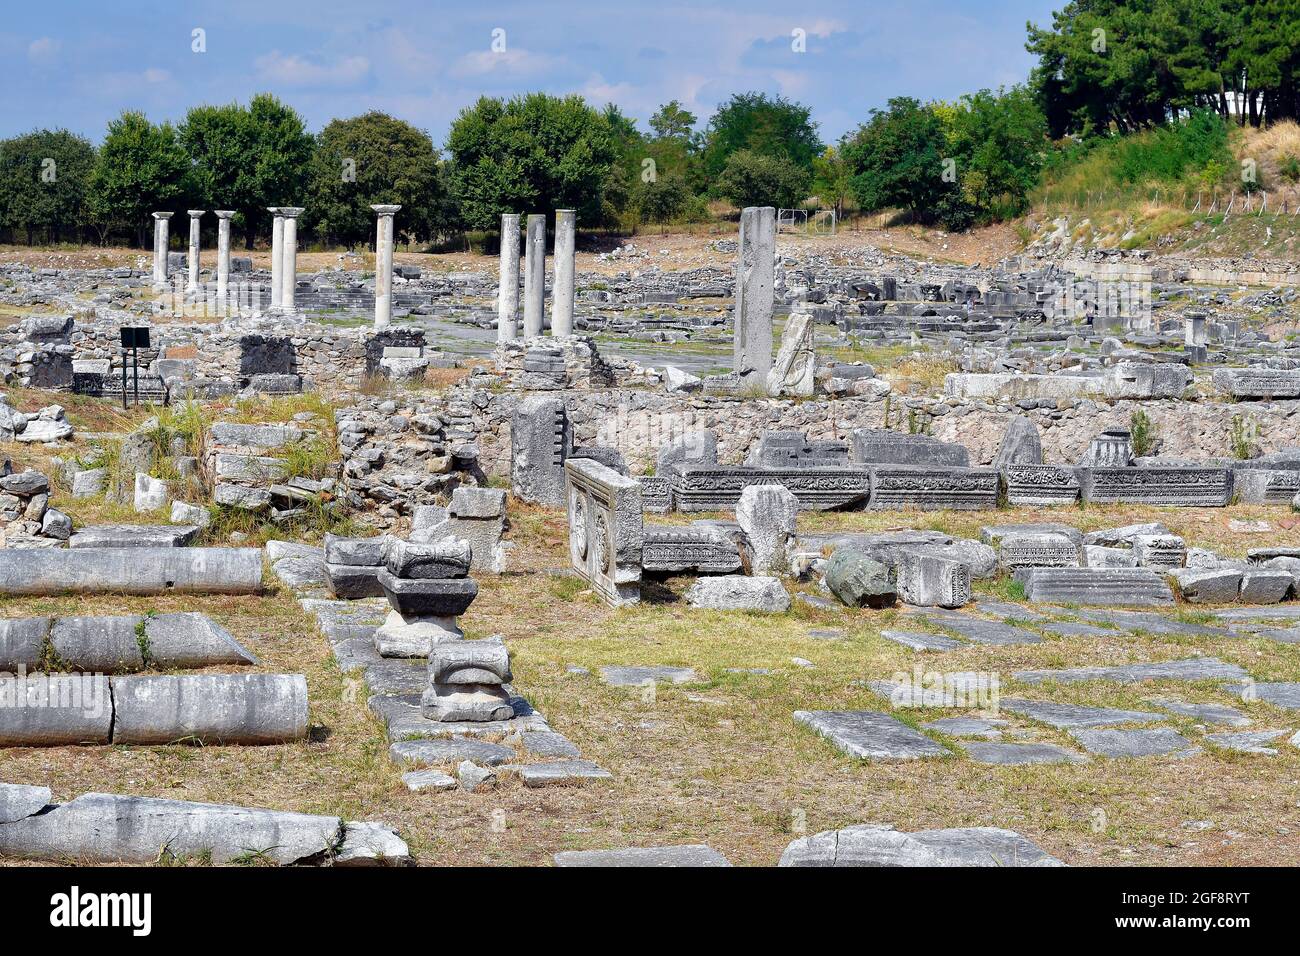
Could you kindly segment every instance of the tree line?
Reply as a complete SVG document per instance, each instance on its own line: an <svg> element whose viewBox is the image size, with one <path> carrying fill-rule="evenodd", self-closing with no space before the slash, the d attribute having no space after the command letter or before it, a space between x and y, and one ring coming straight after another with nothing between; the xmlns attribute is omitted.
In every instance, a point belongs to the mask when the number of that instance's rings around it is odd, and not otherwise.
<svg viewBox="0 0 1300 956"><path fill-rule="evenodd" d="M421 129L379 111L332 121L313 136L296 110L267 93L241 104L193 107L177 125L128 111L111 121L100 146L65 130L42 130L0 141L0 237L15 241L148 242L150 211L221 208L235 210L234 228L249 249L270 230L269 205L304 206L299 228L307 242L353 246L373 239L372 203L402 204L396 227L402 240L429 245L463 233L494 231L502 213L576 208L582 228L630 229L640 224L704 221L733 206L760 205L902 210L914 219L956 229L1018 216L1044 173L1089 151L1127 156L1124 179L1139 179L1155 168L1168 180L1190 168L1207 181L1225 170L1227 122L1261 123L1297 116L1300 0L1070 0L1046 30L1028 24L1027 48L1040 59L1025 85L971 93L949 102L896 97L835 143L823 143L808 107L780 96L744 91L721 103L705 124L676 100L659 107L643 129L614 104L597 109L580 97L532 93L507 99L484 97L458 114L441 149ZM1152 127L1184 132L1152 141L1155 149L1113 151L1114 139Z"/></svg>

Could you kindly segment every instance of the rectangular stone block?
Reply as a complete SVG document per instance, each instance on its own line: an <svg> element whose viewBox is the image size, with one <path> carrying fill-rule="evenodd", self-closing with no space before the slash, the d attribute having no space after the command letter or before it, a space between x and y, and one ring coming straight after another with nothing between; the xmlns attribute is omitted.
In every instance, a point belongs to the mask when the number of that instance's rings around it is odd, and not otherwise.
<svg viewBox="0 0 1300 956"><path fill-rule="evenodd" d="M1080 551L1078 543L1068 535L1047 532L1045 533L1011 534L1002 538L999 547L999 562L1004 569L1013 572L1021 568L1061 567L1066 568L1078 567L1080 563Z"/></svg>
<svg viewBox="0 0 1300 956"><path fill-rule="evenodd" d="M685 571L707 574L731 574L741 570L742 563L740 553L735 541L719 531L708 527L650 526L645 528L642 561L643 570L653 573L677 573Z"/></svg>
<svg viewBox="0 0 1300 956"><path fill-rule="evenodd" d="M1300 369L1280 369L1260 367L1219 369L1215 371L1212 379L1215 387L1237 399L1287 399L1300 397Z"/></svg>
<svg viewBox="0 0 1300 956"><path fill-rule="evenodd" d="M567 508L571 565L607 603L616 606L639 602L645 533L639 482L590 459L574 458L565 463Z"/></svg>
<svg viewBox="0 0 1300 956"><path fill-rule="evenodd" d="M703 469L685 468L673 477L673 499L678 510L688 512L734 510L744 490L752 485L779 484L794 494L802 510L828 510L847 506L862 501L869 496L871 484L870 474L866 469L850 468L796 468L786 469L729 467Z"/></svg>
<svg viewBox="0 0 1300 956"><path fill-rule="evenodd" d="M1198 507L1224 507L1230 503L1233 493L1233 472L1231 468L1174 466L1170 467L1146 467L1080 468L1082 501L1100 503L1125 503Z"/></svg>
<svg viewBox="0 0 1300 956"><path fill-rule="evenodd" d="M971 567L963 562L904 550L899 556L897 567L897 583L899 595L903 602L909 605L950 608L962 607L971 600Z"/></svg>
<svg viewBox="0 0 1300 956"><path fill-rule="evenodd" d="M870 469L870 494L868 507L873 510L971 510L996 509L998 502L999 472L991 468L956 468L893 466L877 466Z"/></svg>
<svg viewBox="0 0 1300 956"><path fill-rule="evenodd" d="M262 589L263 553L260 548L141 548L87 549L0 549L0 594L121 593L134 594L185 593L256 593Z"/></svg>
<svg viewBox="0 0 1300 956"><path fill-rule="evenodd" d="M1077 469L1066 466L1023 464L1005 465L1001 470L1004 491L1007 503L1014 506L1048 506L1073 504L1078 501L1080 493L1080 481Z"/></svg>
<svg viewBox="0 0 1300 956"><path fill-rule="evenodd" d="M1139 568L1034 568L1019 571L1015 577L1023 582L1027 601L1032 603L1089 605L1094 606L1152 606L1173 604L1173 592L1162 576L1152 570Z"/></svg>
<svg viewBox="0 0 1300 956"><path fill-rule="evenodd" d="M944 442L923 434L911 434L880 429L863 428L852 431L852 461L857 464L886 464L958 467L969 467L969 451L961 444Z"/></svg>
<svg viewBox="0 0 1300 956"><path fill-rule="evenodd" d="M671 480L666 476L657 475L655 476L642 476L637 479L641 486L641 492L643 511L647 513L663 514L673 510L673 492Z"/></svg>

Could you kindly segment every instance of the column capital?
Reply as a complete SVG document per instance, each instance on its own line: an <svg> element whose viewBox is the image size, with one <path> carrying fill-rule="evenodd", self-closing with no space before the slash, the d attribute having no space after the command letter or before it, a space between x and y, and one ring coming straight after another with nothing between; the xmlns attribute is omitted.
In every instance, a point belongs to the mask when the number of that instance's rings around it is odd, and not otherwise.
<svg viewBox="0 0 1300 956"><path fill-rule="evenodd" d="M392 216L402 209L402 205L384 204L372 204L370 208L381 216Z"/></svg>
<svg viewBox="0 0 1300 956"><path fill-rule="evenodd" d="M174 214L173 212L153 212L152 215L155 220L166 220L171 218Z"/></svg>
<svg viewBox="0 0 1300 956"><path fill-rule="evenodd" d="M220 219L230 219L235 213L235 211L227 210L214 210L214 214Z"/></svg>
<svg viewBox="0 0 1300 956"><path fill-rule="evenodd" d="M304 212L305 207L286 207L278 207L280 215L281 215L288 219L295 219Z"/></svg>
<svg viewBox="0 0 1300 956"><path fill-rule="evenodd" d="M269 206L271 207L266 207L268 211L277 216L281 216L283 207L275 206Z"/></svg>
<svg viewBox="0 0 1300 956"><path fill-rule="evenodd" d="M187 211L188 215L192 218L198 218L205 214L206 210L199 209L197 210L192 209Z"/></svg>

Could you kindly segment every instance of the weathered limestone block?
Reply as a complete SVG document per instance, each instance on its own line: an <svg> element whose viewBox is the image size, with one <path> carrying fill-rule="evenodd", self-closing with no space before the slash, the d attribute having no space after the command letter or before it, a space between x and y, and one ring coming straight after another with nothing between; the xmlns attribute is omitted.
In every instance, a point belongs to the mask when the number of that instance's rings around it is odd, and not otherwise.
<svg viewBox="0 0 1300 956"><path fill-rule="evenodd" d="M469 573L471 562L471 549L467 541L449 537L430 543L414 543L390 535L385 546L385 566L390 574L400 579L432 579L463 578Z"/></svg>
<svg viewBox="0 0 1300 956"><path fill-rule="evenodd" d="M83 527L69 538L69 547L76 549L133 548L177 548L188 547L197 536L200 529L197 525L96 525Z"/></svg>
<svg viewBox="0 0 1300 956"><path fill-rule="evenodd" d="M44 656L52 622L50 617L0 619L0 672L14 673L21 669L32 671L38 669Z"/></svg>
<svg viewBox="0 0 1300 956"><path fill-rule="evenodd" d="M814 345L814 324L812 315L805 313L792 313L789 317L783 332L781 345L775 361L767 377L767 394L774 396L811 397L815 391L816 355Z"/></svg>
<svg viewBox="0 0 1300 956"><path fill-rule="evenodd" d="M852 431L852 461L857 464L875 465L880 464L918 466L969 467L969 451L963 446L955 443L943 442L926 435L897 432L882 429L862 428Z"/></svg>
<svg viewBox="0 0 1300 956"><path fill-rule="evenodd" d="M1018 572L1016 577L1024 583L1026 599L1031 603L1070 604L1101 606L1148 606L1173 604L1173 594L1160 575L1150 569L1084 568L1030 568Z"/></svg>
<svg viewBox="0 0 1300 956"><path fill-rule="evenodd" d="M1073 467L1037 464L1010 464L1001 466L1001 474L1007 503L1014 506L1049 506L1073 504L1078 501L1081 486L1078 470Z"/></svg>
<svg viewBox="0 0 1300 956"><path fill-rule="evenodd" d="M1067 535L1049 532L1043 533L1024 533L1007 535L1001 539L999 547L999 560L1002 567L1010 572L1023 568L1046 567L1074 568L1080 565L1079 543Z"/></svg>
<svg viewBox="0 0 1300 956"><path fill-rule="evenodd" d="M789 574L789 550L795 535L799 501L793 493L781 486L750 486L743 491L736 509L737 522L745 533L752 553L751 573L759 576Z"/></svg>
<svg viewBox="0 0 1300 956"><path fill-rule="evenodd" d="M406 616L394 610L389 612L384 622L375 632L374 645L377 652L384 658L423 658L429 655L433 646L446 641L462 640L464 636L455 617L419 616Z"/></svg>
<svg viewBox="0 0 1300 956"><path fill-rule="evenodd" d="M520 500L555 507L563 506L565 502L564 465L572 450L573 443L568 416L562 399L544 396L531 396L521 401L513 416L511 427L512 457L511 471L512 491Z"/></svg>
<svg viewBox="0 0 1300 956"><path fill-rule="evenodd" d="M1138 567L1161 569L1179 568L1183 566L1186 556L1186 547L1182 538L1171 534L1162 535L1139 535L1133 541L1133 550Z"/></svg>
<svg viewBox="0 0 1300 956"><path fill-rule="evenodd" d="M444 722L468 721L475 722L509 720L514 714L506 686L512 678L507 648L498 638L436 645L430 651L428 672L429 682L421 701L423 715L428 719Z"/></svg>
<svg viewBox="0 0 1300 956"><path fill-rule="evenodd" d="M1300 494L1300 470L1289 469L1285 470L1275 469L1237 467L1234 471L1234 494L1239 501L1246 504L1282 504L1292 502L1297 494Z"/></svg>
<svg viewBox="0 0 1300 956"><path fill-rule="evenodd" d="M1258 366L1244 368L1229 368L1215 370L1212 380L1215 387L1237 399L1267 400L1300 398L1300 370L1277 369Z"/></svg>
<svg viewBox="0 0 1300 956"><path fill-rule="evenodd" d="M734 509L745 489L753 485L781 485L793 493L804 510L826 510L843 507L866 499L870 495L871 475L866 469L850 468L817 468L805 467L783 468L718 467L714 468L686 468L674 477L673 498L677 508L684 512L710 511Z"/></svg>
<svg viewBox="0 0 1300 956"><path fill-rule="evenodd" d="M665 475L681 467L709 467L716 466L718 461L717 452L718 439L716 433L706 429L686 433L676 440L663 445L658 451L657 458L656 474Z"/></svg>
<svg viewBox="0 0 1300 956"><path fill-rule="evenodd" d="M765 389L772 362L776 224L774 207L746 207L741 213L736 265L734 321L733 325L734 347L733 373L739 380L742 388Z"/></svg>
<svg viewBox="0 0 1300 956"><path fill-rule="evenodd" d="M1085 467L1080 469L1082 498L1085 502L1108 503L1129 503L1202 507L1224 507L1231 502L1233 491L1233 470L1229 468L1205 467Z"/></svg>
<svg viewBox="0 0 1300 956"><path fill-rule="evenodd" d="M506 512L506 495L504 490L461 486L453 492L446 531L452 536L467 541L471 550L471 570L501 574L506 568L506 546L502 539L505 530Z"/></svg>
<svg viewBox="0 0 1300 956"><path fill-rule="evenodd" d="M861 824L793 841L782 854L779 867L1056 867L1065 866L1026 838L1011 830L987 827L931 830L910 833L900 832L887 825Z"/></svg>
<svg viewBox="0 0 1300 956"><path fill-rule="evenodd" d="M997 507L1000 477L996 470L987 468L969 468L913 467L898 465L872 466L870 474L871 489L868 507L873 510L991 510Z"/></svg>
<svg viewBox="0 0 1300 956"><path fill-rule="evenodd" d="M736 541L717 527L702 523L686 527L678 526L645 526L642 550L642 566L645 573L671 574L685 572L704 574L729 574L741 571L743 561Z"/></svg>
<svg viewBox="0 0 1300 956"><path fill-rule="evenodd" d="M783 613L790 608L790 597L777 577L749 577L741 575L726 575L699 579L685 592L685 599L690 606L702 609L748 611L772 613Z"/></svg>
<svg viewBox="0 0 1300 956"><path fill-rule="evenodd" d="M1112 428L1104 431L1092 439L1085 454L1078 463L1081 467L1100 468L1126 468L1133 463L1134 455L1130 431L1126 428Z"/></svg>
<svg viewBox="0 0 1300 956"><path fill-rule="evenodd" d="M1120 362L1106 370L1105 392L1108 397L1118 399L1146 399L1179 398L1192 382L1192 371L1185 365L1174 363L1144 363Z"/></svg>
<svg viewBox="0 0 1300 956"><path fill-rule="evenodd" d="M607 603L615 606L639 602L644 540L644 524L638 482L589 459L570 459L565 466L566 473L571 565Z"/></svg>
<svg viewBox="0 0 1300 956"><path fill-rule="evenodd" d="M1003 469L1013 465L1039 466L1043 463L1041 440L1037 426L1029 419L1022 415L1017 415L1009 420L1001 442L992 462L993 467Z"/></svg>
<svg viewBox="0 0 1300 956"><path fill-rule="evenodd" d="M452 618L464 613L477 595L478 585L470 578L443 578L399 579L386 569L381 569L376 577L392 608L407 618L418 617Z"/></svg>
<svg viewBox="0 0 1300 956"><path fill-rule="evenodd" d="M969 603L971 596L971 567L966 563L915 551L903 551L899 556L896 571L898 594L902 602L915 606L957 608Z"/></svg>

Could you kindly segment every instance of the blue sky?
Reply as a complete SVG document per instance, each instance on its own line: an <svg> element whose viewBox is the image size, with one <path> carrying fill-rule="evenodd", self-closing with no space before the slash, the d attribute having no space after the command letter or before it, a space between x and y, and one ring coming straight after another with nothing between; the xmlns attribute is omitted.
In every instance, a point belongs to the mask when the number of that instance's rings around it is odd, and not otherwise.
<svg viewBox="0 0 1300 956"><path fill-rule="evenodd" d="M596 106L613 101L644 125L658 105L676 98L704 120L734 91L753 90L782 94L810 106L823 139L833 141L894 95L949 99L964 92L1023 81L1033 61L1024 49L1026 20L1046 25L1063 0L889 0L778 2L768 0L603 2L559 0L427 3L380 0L315 0L311 3L96 0L14 0L0 25L0 59L7 67L0 103L0 136L61 125L99 142L107 121L125 109L142 109L150 118L180 120L191 105L245 101L256 92L271 91L301 111L313 131L332 119L380 108L427 130L440 145L455 114L482 95L511 95L532 90L582 94ZM206 52L193 52L193 30L205 31ZM806 53L792 51L792 31L806 35ZM504 51L492 51L494 29L504 31Z"/></svg>

